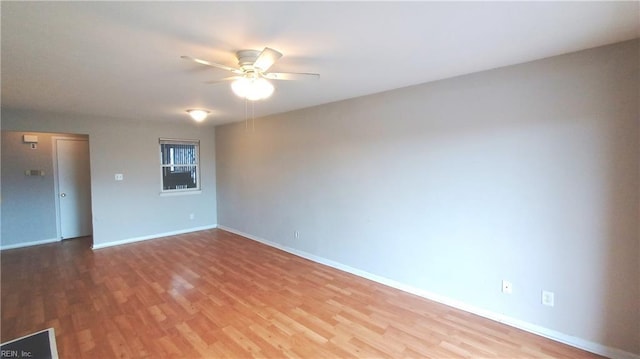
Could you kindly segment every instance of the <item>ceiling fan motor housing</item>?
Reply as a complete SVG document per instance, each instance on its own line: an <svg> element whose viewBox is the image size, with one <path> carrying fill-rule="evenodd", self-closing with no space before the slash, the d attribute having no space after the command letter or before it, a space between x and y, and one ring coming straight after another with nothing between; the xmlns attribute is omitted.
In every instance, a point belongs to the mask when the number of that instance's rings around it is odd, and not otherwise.
<svg viewBox="0 0 640 359"><path fill-rule="evenodd" d="M253 50L241 50L236 52L236 55L238 59L238 63L242 70L247 71L254 71L254 64L258 57L261 51Z"/></svg>

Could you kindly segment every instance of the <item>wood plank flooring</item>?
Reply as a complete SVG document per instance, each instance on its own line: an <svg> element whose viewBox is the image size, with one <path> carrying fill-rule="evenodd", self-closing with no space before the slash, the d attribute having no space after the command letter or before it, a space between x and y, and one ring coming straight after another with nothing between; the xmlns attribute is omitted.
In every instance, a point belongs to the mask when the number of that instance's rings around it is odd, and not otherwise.
<svg viewBox="0 0 640 359"><path fill-rule="evenodd" d="M1 341L5 341L49 327L55 328L60 358L251 358L402 358L594 358L598 356L318 264L306 260L221 230L210 230L91 251L89 238L1 252Z"/></svg>

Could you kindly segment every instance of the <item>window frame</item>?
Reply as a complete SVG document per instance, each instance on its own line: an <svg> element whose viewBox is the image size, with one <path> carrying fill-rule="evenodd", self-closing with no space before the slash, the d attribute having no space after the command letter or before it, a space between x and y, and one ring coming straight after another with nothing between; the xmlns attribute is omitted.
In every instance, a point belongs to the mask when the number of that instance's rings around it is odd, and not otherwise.
<svg viewBox="0 0 640 359"><path fill-rule="evenodd" d="M160 168L160 195L189 194L201 193L201 177L200 170L201 172L200 159L200 140L190 139L159 138L158 144ZM195 167L195 188L187 188L165 189L165 184L164 169L173 167ZM195 164L186 164L182 165L173 163L164 164L162 146L166 144L173 145L190 145L195 146Z"/></svg>

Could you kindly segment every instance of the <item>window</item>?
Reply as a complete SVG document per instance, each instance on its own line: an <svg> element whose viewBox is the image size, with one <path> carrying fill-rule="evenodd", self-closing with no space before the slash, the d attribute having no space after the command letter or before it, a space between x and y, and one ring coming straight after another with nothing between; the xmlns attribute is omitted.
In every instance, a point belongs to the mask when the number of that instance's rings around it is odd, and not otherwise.
<svg viewBox="0 0 640 359"><path fill-rule="evenodd" d="M186 140L160 139L161 175L162 173L162 192L167 192L196 190L200 190L199 175L199 141L195 140Z"/></svg>

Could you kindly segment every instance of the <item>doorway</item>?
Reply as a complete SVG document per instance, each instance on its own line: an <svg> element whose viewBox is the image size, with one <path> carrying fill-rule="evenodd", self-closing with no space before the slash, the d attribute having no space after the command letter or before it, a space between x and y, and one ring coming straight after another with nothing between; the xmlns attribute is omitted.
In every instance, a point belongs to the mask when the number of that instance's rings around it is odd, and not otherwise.
<svg viewBox="0 0 640 359"><path fill-rule="evenodd" d="M54 155L54 175L56 194L56 208L58 236L61 240L92 235L91 186L89 144L88 139L71 137L53 137Z"/></svg>

